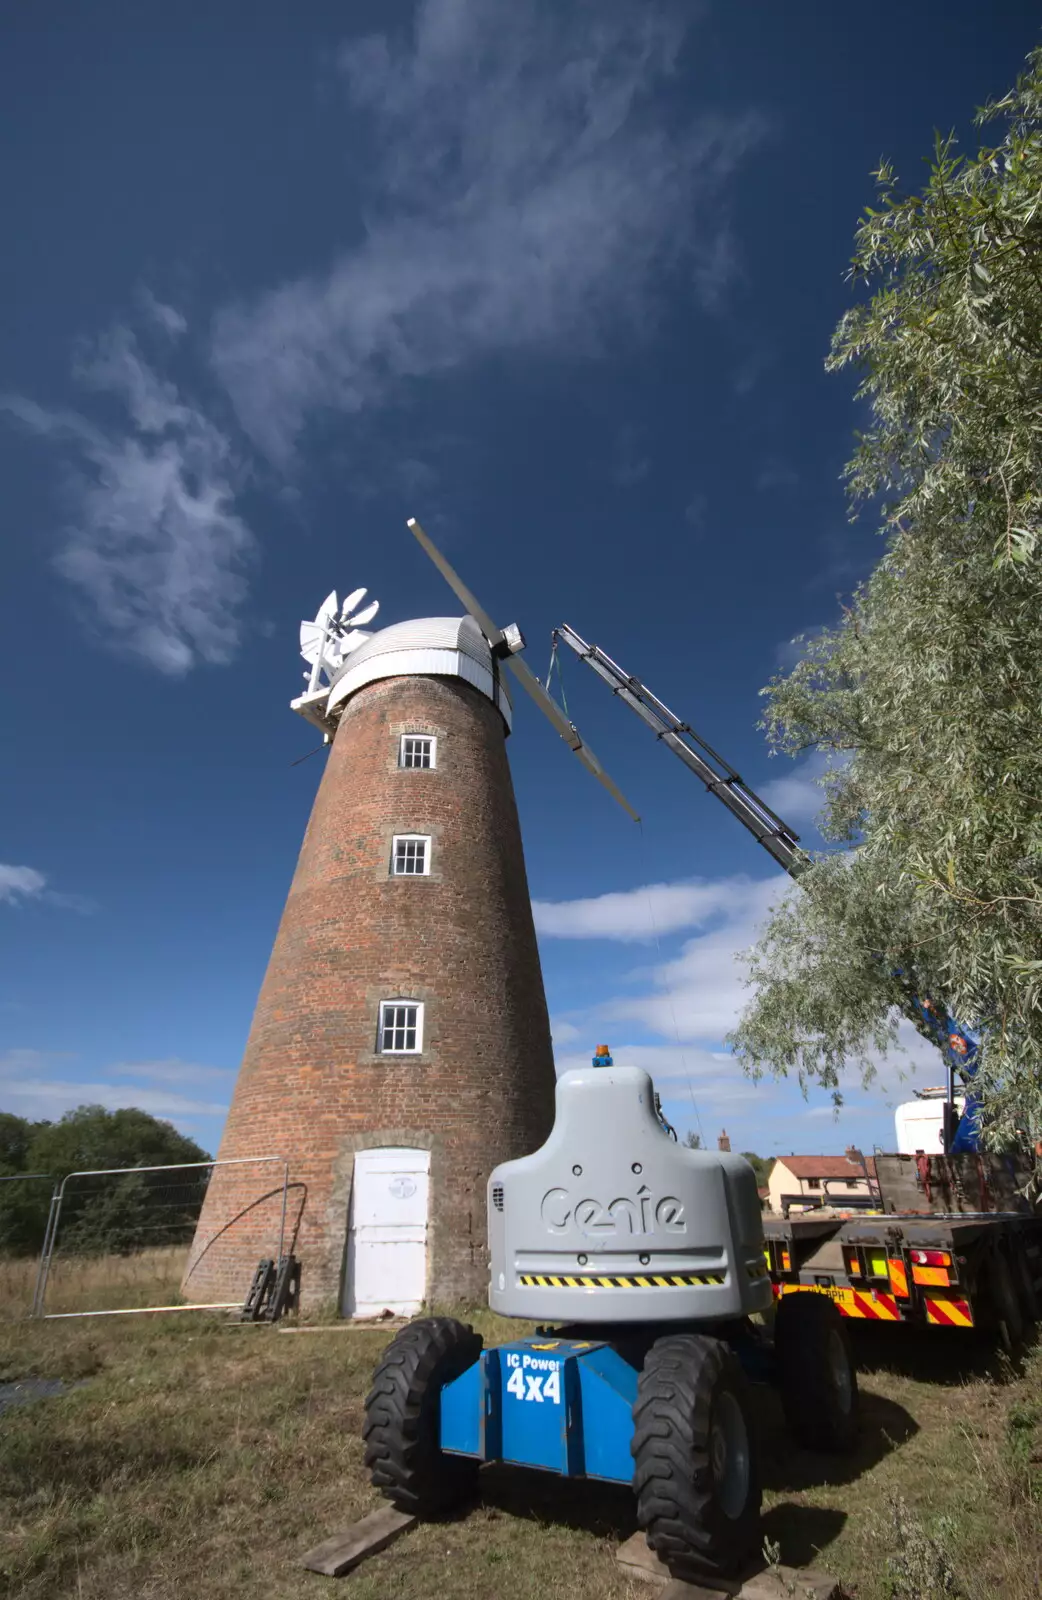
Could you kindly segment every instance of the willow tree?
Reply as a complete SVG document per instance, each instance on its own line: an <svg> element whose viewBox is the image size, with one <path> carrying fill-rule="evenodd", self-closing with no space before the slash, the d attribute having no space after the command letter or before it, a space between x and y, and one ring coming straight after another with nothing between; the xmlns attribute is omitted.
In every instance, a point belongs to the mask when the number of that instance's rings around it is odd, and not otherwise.
<svg viewBox="0 0 1042 1600"><path fill-rule="evenodd" d="M870 1076L874 1057L895 1043L897 1018L913 993L937 997L984 1038L978 1076L990 1142L1003 1142L1017 1129L1042 1138L1042 483L1042 53L1038 49L1012 92L978 112L977 123L997 137L974 156L960 156L953 137L937 140L928 181L920 193L904 193L889 164L875 173L879 197L859 223L851 275L859 297L837 326L827 367L857 371L869 422L847 471L854 515L869 508L882 519L882 558L833 626L807 641L797 666L767 684L763 727L775 752L828 752L821 827L830 847L775 910L748 961L754 995L730 1041L749 1070L787 1072L837 1090L851 1064Z"/></svg>

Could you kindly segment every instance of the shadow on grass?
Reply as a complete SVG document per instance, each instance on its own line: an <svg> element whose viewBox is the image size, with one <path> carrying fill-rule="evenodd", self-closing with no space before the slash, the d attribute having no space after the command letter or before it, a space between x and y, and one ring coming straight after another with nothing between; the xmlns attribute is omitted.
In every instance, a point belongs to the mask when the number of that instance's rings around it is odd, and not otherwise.
<svg viewBox="0 0 1042 1600"><path fill-rule="evenodd" d="M905 1408L890 1398L871 1392L861 1392L861 1431L857 1448L848 1455L818 1453L805 1448L794 1440L786 1427L778 1393L765 1388L757 1391L757 1410L761 1425L762 1473L765 1490L777 1492L807 1491L821 1486L854 1484L896 1449L900 1448L919 1431L919 1426Z"/></svg>
<svg viewBox="0 0 1042 1600"><path fill-rule="evenodd" d="M762 1518L763 1538L779 1547L779 1561L787 1566L798 1568L814 1567L821 1553L842 1533L849 1515L843 1510L782 1501L772 1507Z"/></svg>
<svg viewBox="0 0 1042 1600"><path fill-rule="evenodd" d="M1034 1347L1034 1339L1013 1355L1006 1354L994 1333L969 1329L921 1328L904 1325L887 1325L849 1321L846 1325L851 1337L859 1371L866 1375L886 1373L940 1386L960 1386L968 1380L989 1380L1002 1385L1024 1377L1026 1359Z"/></svg>
<svg viewBox="0 0 1042 1600"><path fill-rule="evenodd" d="M519 1466L497 1465L486 1467L480 1474L480 1498L483 1505L532 1521L559 1524L580 1529L597 1537L623 1542L637 1529L635 1498L629 1486L584 1479L564 1479L553 1474Z"/></svg>
<svg viewBox="0 0 1042 1600"><path fill-rule="evenodd" d="M774 1391L758 1385L756 1411L760 1424L761 1470L765 1492L800 1494L825 1486L855 1485L861 1477L917 1433L918 1425L903 1407L891 1399L869 1392L862 1396L862 1432L857 1450L849 1455L824 1455L804 1449L793 1440L785 1425L779 1397ZM480 1502L505 1514L547 1524L565 1525L620 1544L637 1529L635 1497L628 1486L579 1479L574 1481L520 1466L490 1465L480 1475ZM794 1566L806 1566L841 1533L848 1517L845 1510L784 1502L773 1506L763 1519L764 1536L780 1544L784 1563Z"/></svg>

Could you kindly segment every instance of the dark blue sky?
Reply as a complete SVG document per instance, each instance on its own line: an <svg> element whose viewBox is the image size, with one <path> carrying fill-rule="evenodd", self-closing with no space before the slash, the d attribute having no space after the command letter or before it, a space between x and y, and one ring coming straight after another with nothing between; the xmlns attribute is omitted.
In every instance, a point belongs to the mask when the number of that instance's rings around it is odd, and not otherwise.
<svg viewBox="0 0 1042 1600"><path fill-rule="evenodd" d="M749 0L740 5L429 0L424 6L230 4L200 12L100 2L58 21L8 15L0 64L4 249L0 256L3 526L4 777L0 842L0 1107L51 1116L84 1099L145 1105L214 1146L324 756L291 766L316 740L287 706L302 684L296 630L329 590L368 585L386 622L457 609L403 524L418 514L494 616L525 628L532 668L545 673L552 625L569 620L687 717L814 842L810 774L766 759L757 696L796 633L824 624L879 550L872 526L848 526L839 476L858 419L850 381L822 371L831 331L851 296L843 274L880 155L917 184L936 127L969 130L973 107L1008 87L1038 34L1034 8L1001 0L983 12L966 0L859 8ZM668 754L571 658L565 680L572 716L645 819L638 831L587 776L529 705L519 706L511 753L560 1061L585 1057L600 1039L653 1069L677 1121L767 1152L890 1142L893 1079L833 1121L823 1096L745 1082L720 1045L742 996L734 956L786 880Z"/></svg>

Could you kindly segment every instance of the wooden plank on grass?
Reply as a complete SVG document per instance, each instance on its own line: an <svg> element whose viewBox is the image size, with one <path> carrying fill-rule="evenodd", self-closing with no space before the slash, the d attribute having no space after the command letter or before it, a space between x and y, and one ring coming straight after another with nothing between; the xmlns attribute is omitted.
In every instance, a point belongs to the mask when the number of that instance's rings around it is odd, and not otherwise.
<svg viewBox="0 0 1042 1600"><path fill-rule="evenodd" d="M667 1568L649 1547L644 1534L638 1531L617 1548L615 1553L617 1562L626 1572L628 1576L657 1584L667 1584L671 1578Z"/></svg>
<svg viewBox="0 0 1042 1600"><path fill-rule="evenodd" d="M746 1580L741 1589L739 1600L787 1600L794 1596L798 1600L836 1600L841 1591L836 1580L818 1571L778 1566L761 1572Z"/></svg>
<svg viewBox="0 0 1042 1600"><path fill-rule="evenodd" d="M741 1578L707 1575L701 1583L695 1584L671 1578L667 1567L649 1547L644 1534L638 1531L616 1549L616 1560L628 1576L661 1586L657 1600L721 1600L724 1595L740 1600L833 1600L841 1593L836 1581L819 1572L778 1566Z"/></svg>
<svg viewBox="0 0 1042 1600"><path fill-rule="evenodd" d="M405 1321L385 1322L349 1322L345 1321L336 1323L287 1327L279 1326L276 1330L281 1334L301 1335L308 1334L375 1332L396 1332L406 1325Z"/></svg>
<svg viewBox="0 0 1042 1600"><path fill-rule="evenodd" d="M387 1505L371 1513L344 1531L324 1541L301 1558L303 1567L327 1576L339 1577L348 1573L364 1559L385 1549L417 1521L415 1516Z"/></svg>
<svg viewBox="0 0 1042 1600"><path fill-rule="evenodd" d="M668 1568L648 1545L644 1534L638 1531L616 1549L616 1560L629 1577L664 1586L658 1600L702 1600L703 1596L718 1600L724 1595L736 1596L742 1588L741 1579L721 1577L705 1579L705 1586L688 1584L672 1578Z"/></svg>
<svg viewBox="0 0 1042 1600"><path fill-rule="evenodd" d="M679 1580L672 1580L667 1586L660 1591L660 1600L720 1600L721 1590L713 1588L709 1588Z"/></svg>

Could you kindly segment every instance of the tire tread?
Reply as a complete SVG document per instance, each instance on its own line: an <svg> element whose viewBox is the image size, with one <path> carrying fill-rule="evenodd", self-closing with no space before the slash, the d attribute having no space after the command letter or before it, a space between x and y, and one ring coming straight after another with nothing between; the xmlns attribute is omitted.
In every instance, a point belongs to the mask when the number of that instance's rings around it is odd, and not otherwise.
<svg viewBox="0 0 1042 1600"><path fill-rule="evenodd" d="M468 1369L480 1356L484 1341L471 1327L447 1316L414 1320L398 1333L385 1350L377 1366L365 1403L364 1460L374 1487L400 1509L418 1515L436 1515L465 1498L474 1490L479 1462L443 1454L438 1441L438 1398L442 1387Z"/></svg>

